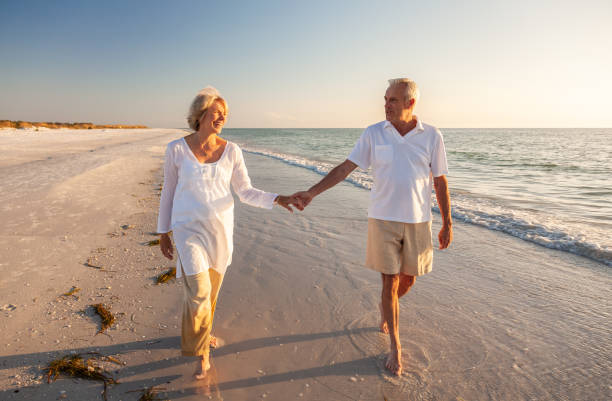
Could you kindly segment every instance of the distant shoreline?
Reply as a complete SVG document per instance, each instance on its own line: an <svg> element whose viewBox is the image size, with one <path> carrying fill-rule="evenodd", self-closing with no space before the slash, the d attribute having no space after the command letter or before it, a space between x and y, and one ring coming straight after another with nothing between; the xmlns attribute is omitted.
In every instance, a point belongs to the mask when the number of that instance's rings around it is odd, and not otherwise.
<svg viewBox="0 0 612 401"><path fill-rule="evenodd" d="M77 122L73 123L61 122L34 122L22 121L0 120L0 129L5 128L21 129L34 128L59 129L126 129L149 128L144 125L135 125L113 124L98 125L88 122Z"/></svg>

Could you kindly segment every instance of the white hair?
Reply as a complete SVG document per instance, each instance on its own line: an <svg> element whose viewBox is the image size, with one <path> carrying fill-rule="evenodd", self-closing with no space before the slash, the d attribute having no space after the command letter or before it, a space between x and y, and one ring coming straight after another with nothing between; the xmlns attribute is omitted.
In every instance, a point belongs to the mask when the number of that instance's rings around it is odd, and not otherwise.
<svg viewBox="0 0 612 401"><path fill-rule="evenodd" d="M405 91L404 93L405 99L403 100L408 101L414 99L416 104L418 101L420 96L420 92L415 82L407 78L398 78L394 79L389 79L388 81L390 86L401 84L405 86Z"/></svg>
<svg viewBox="0 0 612 401"><path fill-rule="evenodd" d="M224 115L227 115L228 111L228 106L226 101L221 96L221 95L217 89L211 86L208 86L201 90L200 90L193 100L191 104L187 118L188 126L195 131L199 131L199 121L201 118L216 100L222 103L224 108Z"/></svg>

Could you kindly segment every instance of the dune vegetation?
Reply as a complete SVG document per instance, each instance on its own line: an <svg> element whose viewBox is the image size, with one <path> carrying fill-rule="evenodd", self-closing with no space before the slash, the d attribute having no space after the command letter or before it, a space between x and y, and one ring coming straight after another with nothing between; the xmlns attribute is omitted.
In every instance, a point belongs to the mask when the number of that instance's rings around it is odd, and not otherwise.
<svg viewBox="0 0 612 401"><path fill-rule="evenodd" d="M109 124L99 125L88 122L76 122L72 123L60 122L32 122L22 121L0 120L0 128L29 129L45 128L48 129L103 129L125 129L148 128L146 125L135 125Z"/></svg>

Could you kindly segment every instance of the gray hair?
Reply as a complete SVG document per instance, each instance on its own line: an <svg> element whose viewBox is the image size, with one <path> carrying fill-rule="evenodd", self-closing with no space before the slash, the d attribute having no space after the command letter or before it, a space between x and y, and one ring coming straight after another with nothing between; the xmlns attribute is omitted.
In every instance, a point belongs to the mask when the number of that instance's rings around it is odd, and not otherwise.
<svg viewBox="0 0 612 401"><path fill-rule="evenodd" d="M193 100L189 109L187 120L189 127L195 131L199 131L199 121L209 108L211 107L214 102L218 101L222 103L224 108L224 115L226 116L228 112L227 102L223 99L217 89L211 86L209 86L199 91Z"/></svg>
<svg viewBox="0 0 612 401"><path fill-rule="evenodd" d="M404 93L405 99L403 100L408 101L414 99L416 104L418 101L420 96L420 92L415 82L407 78L398 78L394 79L389 79L388 81L390 86L401 84L405 86L405 91Z"/></svg>

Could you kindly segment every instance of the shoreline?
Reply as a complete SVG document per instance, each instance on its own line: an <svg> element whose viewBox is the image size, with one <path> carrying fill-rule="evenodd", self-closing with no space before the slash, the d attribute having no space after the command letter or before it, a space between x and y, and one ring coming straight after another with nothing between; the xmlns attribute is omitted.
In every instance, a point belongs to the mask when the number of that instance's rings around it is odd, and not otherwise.
<svg viewBox="0 0 612 401"><path fill-rule="evenodd" d="M212 353L214 383L210 389L213 399L410 399L484 400L489 399L608 399L612 393L606 381L612 371L608 344L610 308L606 301L612 279L606 269L588 259L530 244L513 237L460 222L455 224L455 241L449 250L434 253L434 272L419 278L410 293L400 301L400 328L405 368L403 377L395 378L384 373L384 358L388 337L377 332L380 277L363 266L368 192L344 183L318 197L303 213L256 209L236 202L235 251L221 290L213 332L226 343ZM15 304L15 311L3 311L0 395L8 400L59 398L63 393L70 399L100 399L101 383L61 378L50 384L43 383L39 372L51 359L72 352L95 351L114 356L127 364L111 368L121 384L109 386L109 400L136 400L140 394L125 392L154 385L165 389L159 396L180 400L201 399L207 389L191 379L194 361L180 357L180 283L155 285L152 278L175 264L163 258L157 248L144 245L154 236L164 145L183 131L159 130L155 137L111 134L82 143L69 132L61 146L44 145L53 159L39 157L46 153L35 149L13 157L0 167L14 178L3 184L1 215L9 221L0 233L3 256L0 305ZM286 195L314 183L321 176L262 156L244 154L254 187ZM99 301L109 304L118 322L104 334L94 335L100 328L99 319L85 308ZM83 265L91 255L108 270L103 272ZM81 288L77 298L60 296L74 285ZM23 167L35 165L39 179ZM434 239L439 227L439 216L434 215ZM20 180L33 183L23 188L14 185Z"/></svg>

